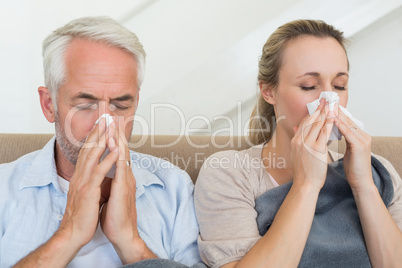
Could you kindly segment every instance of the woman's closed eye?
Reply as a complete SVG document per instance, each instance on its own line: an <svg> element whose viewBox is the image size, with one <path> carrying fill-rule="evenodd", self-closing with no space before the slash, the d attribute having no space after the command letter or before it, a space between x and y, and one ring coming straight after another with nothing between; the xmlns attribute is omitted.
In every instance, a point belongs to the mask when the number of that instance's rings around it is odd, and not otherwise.
<svg viewBox="0 0 402 268"><path fill-rule="evenodd" d="M302 90L307 91L314 90L318 88L317 86L300 86L300 87ZM347 87L345 86L334 86L332 87L336 90L347 90Z"/></svg>
<svg viewBox="0 0 402 268"><path fill-rule="evenodd" d="M300 86L301 89L307 91L316 89L316 86Z"/></svg>
<svg viewBox="0 0 402 268"><path fill-rule="evenodd" d="M334 89L339 90L345 90L348 88L345 86L333 86Z"/></svg>

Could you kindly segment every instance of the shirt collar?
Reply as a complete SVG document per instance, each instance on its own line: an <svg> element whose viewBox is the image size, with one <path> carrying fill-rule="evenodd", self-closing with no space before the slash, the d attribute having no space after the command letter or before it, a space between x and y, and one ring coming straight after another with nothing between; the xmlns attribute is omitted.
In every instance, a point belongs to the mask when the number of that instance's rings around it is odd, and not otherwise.
<svg viewBox="0 0 402 268"><path fill-rule="evenodd" d="M55 135L35 157L30 167L26 171L20 183L19 188L21 190L28 187L40 187L52 184L61 194L62 191L57 180L58 176L55 161L54 149L55 143ZM154 184L165 188L163 181L153 171L139 165L138 159L142 159L147 158L149 164L150 163L154 162L152 166L158 166L160 158L157 158L131 151L130 154L133 165L132 166L133 171L136 181L137 195L136 193L137 198L145 192L145 188Z"/></svg>
<svg viewBox="0 0 402 268"><path fill-rule="evenodd" d="M146 187L153 185L158 185L164 189L165 185L161 179L157 175L158 166L159 162L158 163L159 158L154 157L139 153L130 151L130 155L132 164L132 168L134 176L136 180L136 198L139 198L145 191Z"/></svg>
<svg viewBox="0 0 402 268"><path fill-rule="evenodd" d="M57 172L55 162L54 152L55 140L55 136L54 136L34 158L30 167L26 171L20 183L19 188L21 190L28 187L38 187L45 186L51 183L58 189L57 176Z"/></svg>

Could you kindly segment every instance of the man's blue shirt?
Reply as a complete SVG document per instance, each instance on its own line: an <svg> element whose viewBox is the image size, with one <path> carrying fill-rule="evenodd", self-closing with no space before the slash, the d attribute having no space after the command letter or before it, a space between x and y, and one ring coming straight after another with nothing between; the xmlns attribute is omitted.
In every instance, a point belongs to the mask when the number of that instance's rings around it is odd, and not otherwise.
<svg viewBox="0 0 402 268"><path fill-rule="evenodd" d="M43 149L26 155L13 162L0 165L0 267L10 267L48 240L58 228L63 217L67 200L67 196L62 190L59 184L54 155L55 137ZM130 155L137 188L136 193L137 221L139 234L149 248L159 257L173 260L187 265L191 265L200 261L197 245L197 238L199 231L194 209L193 196L193 184L187 173L168 162L159 158L130 151ZM81 249L74 260L70 263L69 267L115 267L121 265L120 259L109 241L98 227L93 239Z"/></svg>

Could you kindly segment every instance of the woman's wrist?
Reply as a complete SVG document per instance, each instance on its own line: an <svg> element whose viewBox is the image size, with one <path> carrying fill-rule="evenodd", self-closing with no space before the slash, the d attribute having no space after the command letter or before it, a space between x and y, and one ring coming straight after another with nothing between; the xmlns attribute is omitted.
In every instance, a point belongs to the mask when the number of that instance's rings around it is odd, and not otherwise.
<svg viewBox="0 0 402 268"><path fill-rule="evenodd" d="M295 181L293 183L292 189L303 194L305 194L309 196L317 196L317 198L322 187L323 186L310 180L303 180L303 182Z"/></svg>
<svg viewBox="0 0 402 268"><path fill-rule="evenodd" d="M361 185L351 186L351 188L353 195L356 198L354 199L359 199L363 197L369 197L373 195L373 194L377 195L379 194L378 189L374 183L375 182L370 182L372 183L366 183Z"/></svg>

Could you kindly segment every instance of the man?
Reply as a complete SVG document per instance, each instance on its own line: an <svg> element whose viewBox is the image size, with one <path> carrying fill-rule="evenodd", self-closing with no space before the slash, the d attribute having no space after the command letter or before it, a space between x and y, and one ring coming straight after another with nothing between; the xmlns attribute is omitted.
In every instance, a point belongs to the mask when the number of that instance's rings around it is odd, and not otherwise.
<svg viewBox="0 0 402 268"><path fill-rule="evenodd" d="M77 19L56 30L44 41L43 49L45 80L46 87L39 87L40 102L44 115L50 123L55 122L56 136L41 150L26 155L11 163L0 165L0 267L110 267L114 267L154 258L169 259L188 265L200 262L196 241L199 232L193 205L193 185L188 175L176 167L153 157L129 151L128 145L133 125L133 118L138 104L140 88L144 75L145 52L134 34L111 19L103 17ZM97 119L104 114L112 116L113 123L105 118ZM105 175L115 167L114 179ZM110 152L106 157L102 157L106 151ZM161 163L155 167L149 163Z"/></svg>

